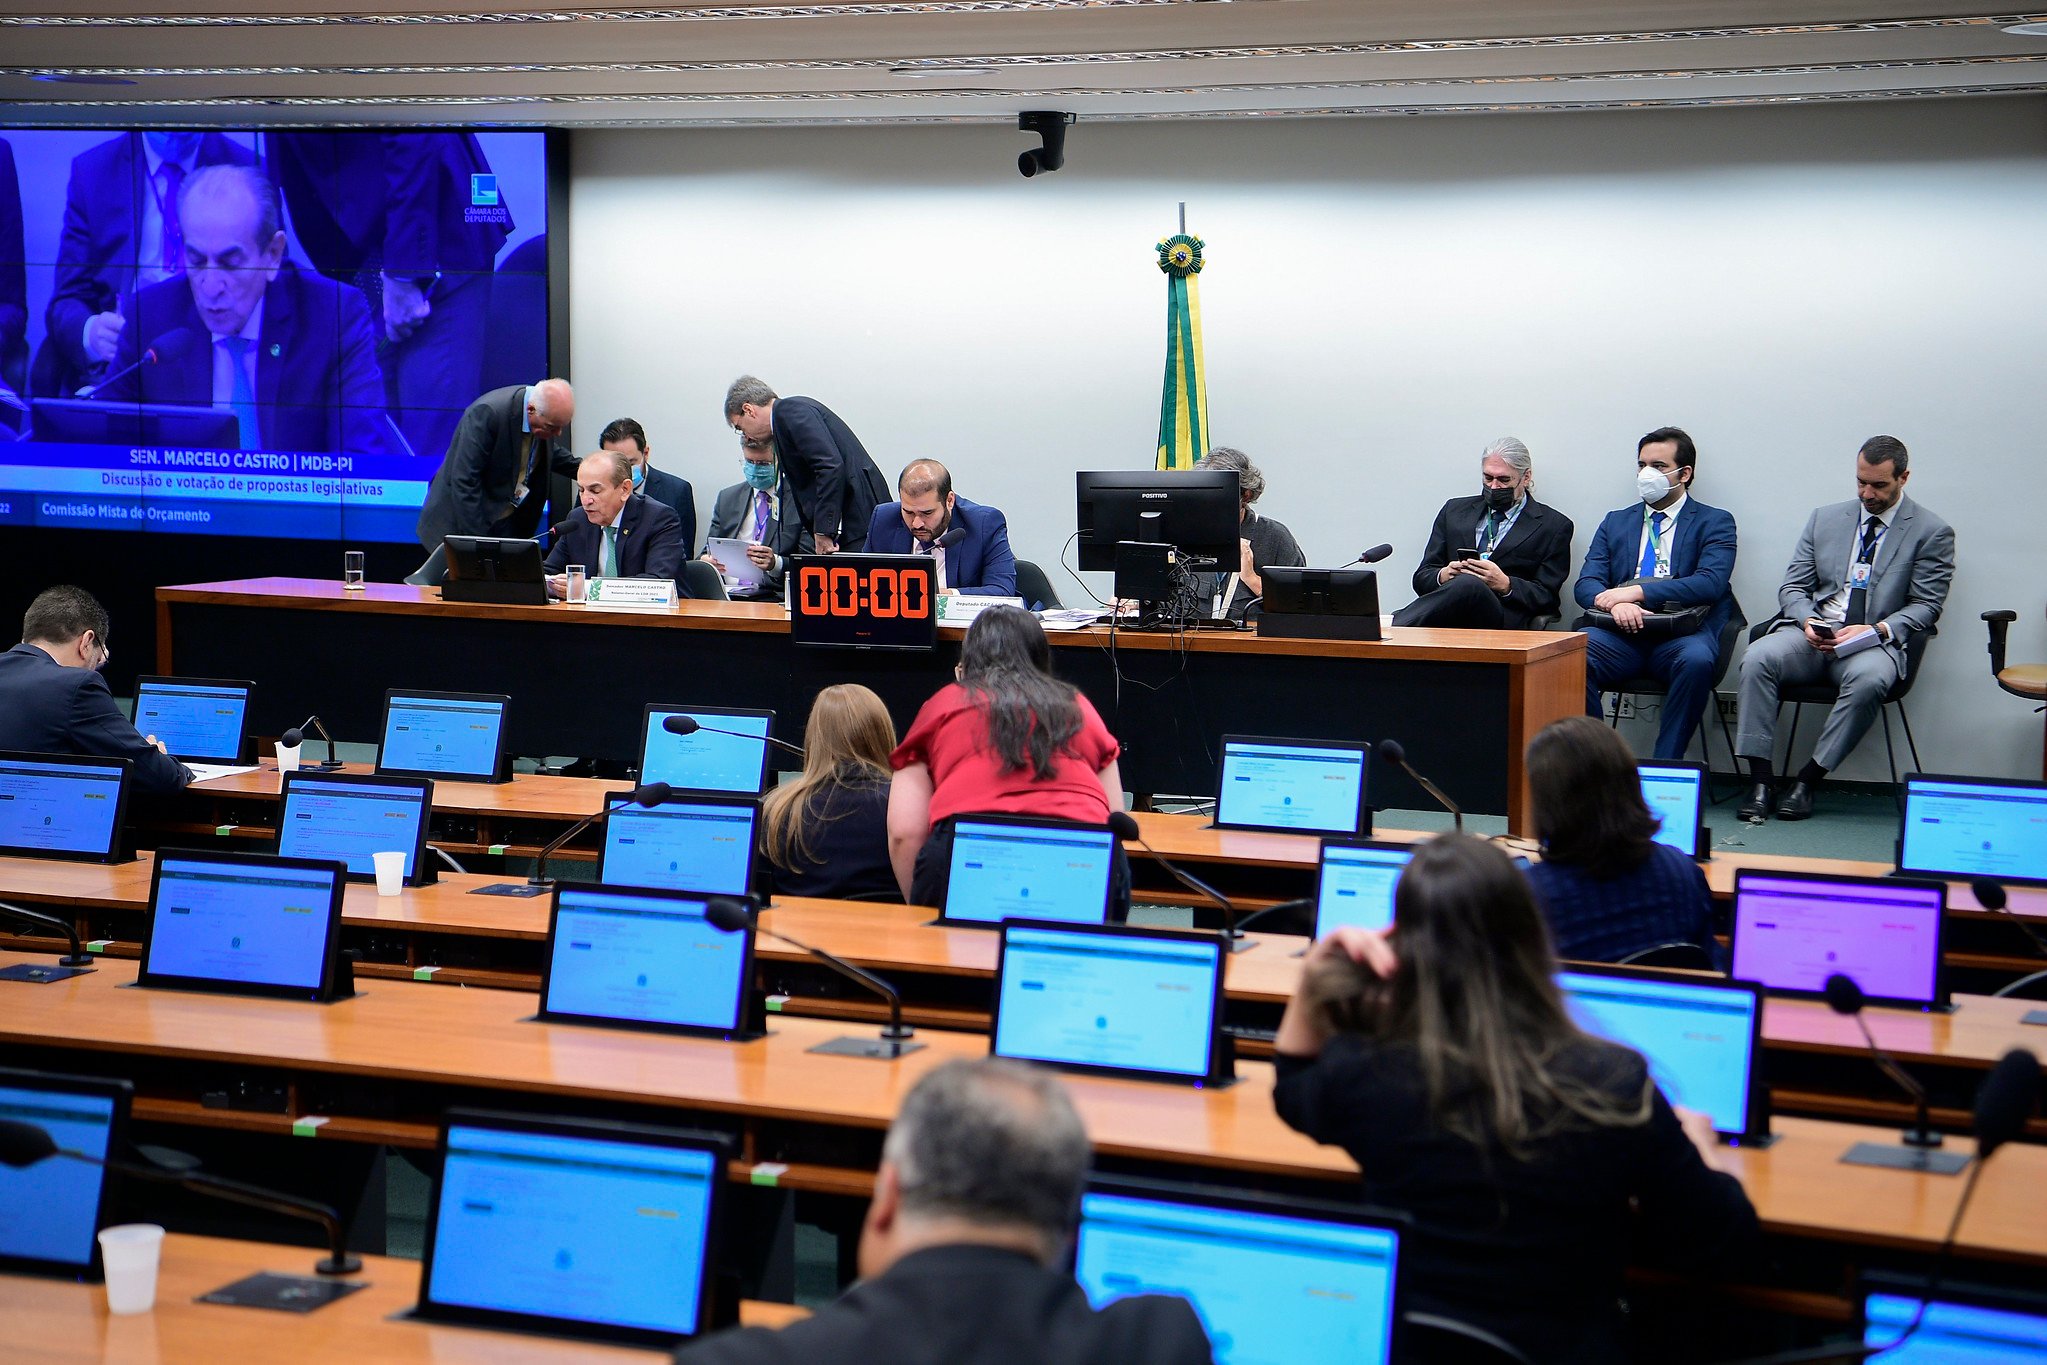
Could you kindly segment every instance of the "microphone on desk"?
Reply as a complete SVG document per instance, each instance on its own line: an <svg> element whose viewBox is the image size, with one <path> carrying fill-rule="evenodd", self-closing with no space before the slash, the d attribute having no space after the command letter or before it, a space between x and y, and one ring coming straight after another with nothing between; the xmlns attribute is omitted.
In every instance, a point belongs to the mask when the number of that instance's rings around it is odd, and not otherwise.
<svg viewBox="0 0 2047 1365"><path fill-rule="evenodd" d="M1403 746L1397 741L1389 738L1380 740L1374 750L1379 761L1392 765L1404 772L1431 797L1453 815L1455 832L1463 834L1463 814L1460 807L1438 787L1412 767L1407 760Z"/></svg>
<svg viewBox="0 0 2047 1365"><path fill-rule="evenodd" d="M732 897L713 897L706 902L706 920L716 928L729 934L750 928L812 955L835 971L883 997L889 1005L890 1019L877 1040L847 1036L814 1046L812 1052L886 1059L895 1059L924 1046L910 1041L915 1031L903 1023L901 993L882 978L864 970L827 951L762 926L750 902Z"/></svg>
<svg viewBox="0 0 2047 1365"><path fill-rule="evenodd" d="M805 758L805 751L799 746L776 738L770 735L756 735L704 725L690 715L671 715L662 722L665 732L680 736L687 736L701 731L749 740L761 740L793 754L799 758Z"/></svg>
<svg viewBox="0 0 2047 1365"><path fill-rule="evenodd" d="M1917 1105L1915 1124L1903 1132L1901 1141L1909 1148L1928 1149L1941 1147L1944 1137L1930 1126L1928 1096L1923 1086L1879 1047L1862 1014L1867 998L1858 983L1845 974L1835 973L1826 978L1823 989L1826 1002L1832 1011L1855 1020L1876 1063ZM1846 1159L1856 1164L1911 1165L1894 1159L1900 1154L1880 1144L1857 1144ZM1863 1152L1864 1160L1856 1161L1855 1152Z"/></svg>
<svg viewBox="0 0 2047 1365"><path fill-rule="evenodd" d="M535 867L526 884L536 894L553 886L553 880L545 876L547 859L574 836L613 813L633 804L651 808L669 800L673 790L669 783L657 782L641 785L572 825L540 849L536 857Z"/></svg>
<svg viewBox="0 0 2047 1365"><path fill-rule="evenodd" d="M58 958L58 966L65 968L89 968L93 960L84 951L75 923L42 912L27 910L10 904L0 903L0 913L14 917L21 921L56 929L65 936L70 945L70 954ZM0 979L29 980L38 983L47 983L83 973L76 970L59 971L20 964L0 973Z"/></svg>
<svg viewBox="0 0 2047 1365"><path fill-rule="evenodd" d="M1128 812L1116 811L1108 817L1107 826L1119 839L1138 843L1152 858L1183 886L1212 901L1222 909L1224 916L1223 938L1227 951L1234 953L1258 946L1243 936L1234 904L1213 887L1183 870L1151 846L1144 836L1138 822Z"/></svg>
<svg viewBox="0 0 2047 1365"><path fill-rule="evenodd" d="M179 327L171 329L159 335L131 364L96 382L82 397L93 399L110 384L126 378L144 368L170 362L181 358L198 344L198 337L191 329Z"/></svg>
<svg viewBox="0 0 2047 1365"><path fill-rule="evenodd" d="M1383 543L1366 550L1346 564L1337 567L1346 568L1361 564L1375 564L1389 557L1393 552L1394 546L1390 543Z"/></svg>
<svg viewBox="0 0 2047 1365"><path fill-rule="evenodd" d="M311 715L301 726L288 729L280 736L280 743L286 747L296 749L304 743L306 729L314 729L329 746L329 758L316 763L302 763L300 767L320 771L335 771L345 766L336 754L335 742L317 715Z"/></svg>
<svg viewBox="0 0 2047 1365"><path fill-rule="evenodd" d="M967 529L963 526L954 526L935 539L932 543L934 548L949 549L964 541L967 536Z"/></svg>
<svg viewBox="0 0 2047 1365"><path fill-rule="evenodd" d="M319 1274L329 1276L352 1274L362 1270L362 1262L346 1250L346 1230L337 1211L326 1205L195 1170L174 1171L155 1164L114 1157L101 1158L78 1150L59 1147L47 1130L35 1124L12 1120L0 1120L0 1164L21 1169L52 1157L68 1158L140 1179L177 1185L190 1191L250 1207L321 1223L328 1236L328 1256L314 1265Z"/></svg>
<svg viewBox="0 0 2047 1365"><path fill-rule="evenodd" d="M1972 893L1979 906L1988 911L2005 915L2030 939L2036 951L2047 956L2047 939L2023 918L2009 908L2006 889L2001 883L1988 879L1975 879L1970 883Z"/></svg>

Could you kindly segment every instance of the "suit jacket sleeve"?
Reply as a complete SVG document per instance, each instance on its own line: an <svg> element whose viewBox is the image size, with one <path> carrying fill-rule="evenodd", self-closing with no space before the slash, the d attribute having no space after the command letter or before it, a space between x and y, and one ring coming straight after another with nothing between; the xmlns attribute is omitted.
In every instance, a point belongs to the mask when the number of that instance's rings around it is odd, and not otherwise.
<svg viewBox="0 0 2047 1365"><path fill-rule="evenodd" d="M89 372L95 363L85 352L82 331L87 319L111 306L115 293L101 275L106 263L95 261L88 204L97 189L81 178L81 157L73 161L68 183L62 228L56 254L57 261L53 291L45 316L49 338L73 372Z"/></svg>
<svg viewBox="0 0 2047 1365"><path fill-rule="evenodd" d="M19 181L12 149L5 139L0 139L0 363L4 363L10 343L22 343L25 338L27 322L26 257Z"/></svg>
<svg viewBox="0 0 2047 1365"><path fill-rule="evenodd" d="M1561 586L1569 571L1569 551L1575 524L1554 509L1546 509L1550 522L1533 578L1509 575L1509 590L1504 598L1525 610L1530 618L1559 614Z"/></svg>
<svg viewBox="0 0 2047 1365"><path fill-rule="evenodd" d="M1802 622L1812 617L1816 610L1817 577L1815 543L1819 511L1815 510L1809 517L1796 543L1779 591L1779 616L1788 621Z"/></svg>
<svg viewBox="0 0 2047 1365"><path fill-rule="evenodd" d="M1425 595L1440 586L1438 575L1449 562L1450 553L1456 547L1451 544L1450 505L1446 504L1435 519L1421 560L1413 577L1412 588L1417 595Z"/></svg>
<svg viewBox="0 0 2047 1365"><path fill-rule="evenodd" d="M182 764L157 749L119 712L103 679L93 672L75 692L68 729L81 752L127 759L131 762L136 790L155 793L178 791L194 777Z"/></svg>
<svg viewBox="0 0 2047 1365"><path fill-rule="evenodd" d="M473 403L460 420L445 459L453 514L449 529L452 534L484 535L496 520L494 510L484 507L483 472L489 462L496 437L489 409L484 405Z"/></svg>
<svg viewBox="0 0 2047 1365"><path fill-rule="evenodd" d="M1701 514L1696 531L1699 541L1697 564L1692 572L1681 577L1653 581L1644 587L1644 608L1653 611L1714 604L1728 595L1736 558L1737 540L1736 522L1731 514L1719 508L1702 508L1694 503L1690 510Z"/></svg>
<svg viewBox="0 0 2047 1365"><path fill-rule="evenodd" d="M339 405L341 449L350 454L394 452L394 443L385 421L384 385L368 308L359 291L350 289L341 292L333 402Z"/></svg>
<svg viewBox="0 0 2047 1365"><path fill-rule="evenodd" d="M787 472L804 471L800 482L807 485L810 497L812 533L840 539L848 487L847 464L821 414L808 404L789 405L787 400L776 405L783 429L778 440L788 441L783 453Z"/></svg>
<svg viewBox="0 0 2047 1365"><path fill-rule="evenodd" d="M877 544L888 535L890 519L901 524L899 504L884 503L875 508L869 522L867 537L867 553L889 553Z"/></svg>
<svg viewBox="0 0 2047 1365"><path fill-rule="evenodd" d="M1955 570L1955 537L1952 528L1944 523L1937 523L1922 541L1912 562L1908 603L1883 620L1894 640L1903 643L1914 633L1932 629L1940 617ZM1931 515L1920 508L1916 515L1925 518Z"/></svg>
<svg viewBox="0 0 2047 1365"><path fill-rule="evenodd" d="M1009 543L1005 516L998 510L982 507L977 512L987 523L987 541L982 562L982 584L970 587L962 586L958 590L966 595L1011 596L1016 595L1016 576L1015 559Z"/></svg>
<svg viewBox="0 0 2047 1365"><path fill-rule="evenodd" d="M1615 578L1614 564L1617 516L1610 515L1602 520L1589 549L1574 589L1574 599L1581 608L1588 610L1593 608L1595 597L1624 578Z"/></svg>

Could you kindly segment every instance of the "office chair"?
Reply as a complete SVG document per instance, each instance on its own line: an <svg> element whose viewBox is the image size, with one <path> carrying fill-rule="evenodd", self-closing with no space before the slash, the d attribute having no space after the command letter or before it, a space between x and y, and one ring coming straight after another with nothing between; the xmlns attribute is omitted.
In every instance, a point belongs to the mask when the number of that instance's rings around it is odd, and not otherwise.
<svg viewBox="0 0 2047 1365"><path fill-rule="evenodd" d="M1015 564L1017 595L1021 597L1027 607L1033 610L1047 610L1058 609L1062 605L1047 576L1040 567L1031 561L1017 560Z"/></svg>
<svg viewBox="0 0 2047 1365"><path fill-rule="evenodd" d="M682 563L678 584L684 598L692 600L713 601L727 601L729 597L718 571L709 563L700 559L688 559Z"/></svg>
<svg viewBox="0 0 2047 1365"><path fill-rule="evenodd" d="M2006 645L2009 628L2017 619L2017 612L2009 610L1996 610L1981 613L1990 633L1988 649L1991 669L1999 687L2015 696L2034 701L2047 700L2047 662L2007 666ZM2047 728L2043 728L2042 778L2047 781Z"/></svg>
<svg viewBox="0 0 2047 1365"><path fill-rule="evenodd" d="M1911 771L1925 771L1917 753L1904 702L1918 675L1921 661L1932 636L1938 633L1935 628L1915 633L1907 640L1905 671L1889 690L1879 713L1883 725L1891 783L1895 786L1899 780L1888 710L1893 705L1897 706L1912 760ZM1829 681L1810 684L1786 685L1780 689L1778 712L1787 701L1794 706L1793 722L1787 737L1781 770L1791 771L1796 734L1803 706L1808 704L1832 706L1839 696L1839 687ZM1759 626L1750 636L1751 644L1762 635L1765 626Z"/></svg>
<svg viewBox="0 0 2047 1365"><path fill-rule="evenodd" d="M447 574L446 550L444 545L434 549L420 567L403 579L406 584L425 586L441 586L445 581Z"/></svg>

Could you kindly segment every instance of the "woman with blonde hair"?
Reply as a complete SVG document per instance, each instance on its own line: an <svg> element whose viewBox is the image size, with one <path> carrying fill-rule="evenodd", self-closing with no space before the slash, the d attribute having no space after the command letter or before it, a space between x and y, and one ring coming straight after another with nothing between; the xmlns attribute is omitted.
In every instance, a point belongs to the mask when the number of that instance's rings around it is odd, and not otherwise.
<svg viewBox="0 0 2047 1365"><path fill-rule="evenodd" d="M839 684L821 690L813 702L804 737L805 761L801 776L776 788L763 801L760 829L761 850L773 869L773 887L776 894L866 900L897 900L899 893L889 856L887 820L891 774L890 755L897 741L893 723L878 694L859 684Z"/></svg>

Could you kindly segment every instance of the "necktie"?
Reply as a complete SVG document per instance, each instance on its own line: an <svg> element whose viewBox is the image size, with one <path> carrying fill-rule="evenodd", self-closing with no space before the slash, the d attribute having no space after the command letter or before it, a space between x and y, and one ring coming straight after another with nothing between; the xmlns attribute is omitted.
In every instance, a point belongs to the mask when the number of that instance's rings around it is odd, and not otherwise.
<svg viewBox="0 0 2047 1365"><path fill-rule="evenodd" d="M1498 531L1499 518L1496 512L1489 511L1486 522L1480 548L1482 557L1489 556L1496 542Z"/></svg>
<svg viewBox="0 0 2047 1365"><path fill-rule="evenodd" d="M600 576L615 577L619 575L618 549L618 528L615 523L604 528L605 538L602 559L600 565Z"/></svg>
<svg viewBox="0 0 2047 1365"><path fill-rule="evenodd" d="M1875 517L1869 517L1864 520L1863 533L1856 559L1856 565L1867 565L1872 563L1876 546L1883 529L1883 524ZM1843 624L1856 625L1867 624L1867 586L1851 586Z"/></svg>
<svg viewBox="0 0 2047 1365"><path fill-rule="evenodd" d="M1668 518L1666 513L1657 510L1650 518L1650 530L1644 541L1641 559L1637 577L1650 578L1657 576L1661 536Z"/></svg>
<svg viewBox="0 0 2047 1365"><path fill-rule="evenodd" d="M537 438L528 433L521 461L520 472L513 496L505 514L508 518L522 506L528 494L540 444Z"/></svg>
<svg viewBox="0 0 2047 1365"><path fill-rule="evenodd" d="M752 540L758 543L765 541L767 525L770 513L770 496L763 490L756 493L756 513Z"/></svg>
<svg viewBox="0 0 2047 1365"><path fill-rule="evenodd" d="M166 275L182 274L184 268L182 228L178 210L178 197L185 174L184 168L176 162L165 161L160 168L161 188L160 210L162 223L161 239L161 268Z"/></svg>
<svg viewBox="0 0 2047 1365"><path fill-rule="evenodd" d="M245 450L259 449L261 444L256 399L245 359L252 344L248 338L239 335L220 338L216 343L225 353L230 364L231 382L229 405L237 415L240 429L241 448Z"/></svg>

